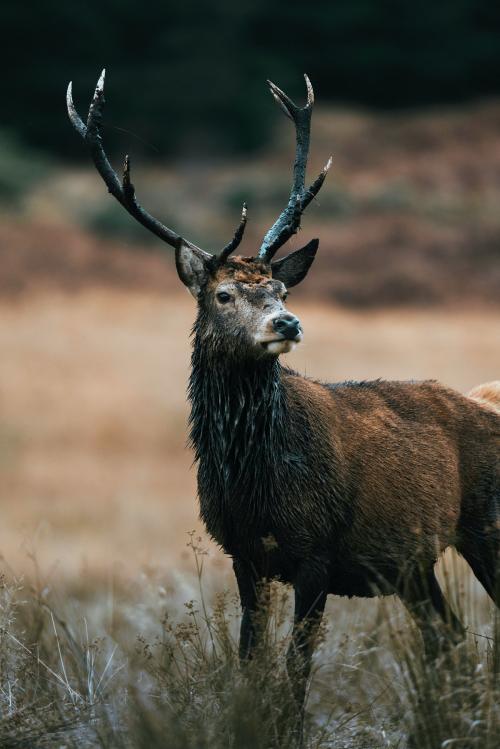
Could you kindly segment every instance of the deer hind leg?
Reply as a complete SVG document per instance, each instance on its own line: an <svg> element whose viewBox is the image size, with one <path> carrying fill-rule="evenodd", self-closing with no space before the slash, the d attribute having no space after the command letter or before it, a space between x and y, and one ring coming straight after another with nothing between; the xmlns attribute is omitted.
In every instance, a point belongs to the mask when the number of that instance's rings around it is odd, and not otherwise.
<svg viewBox="0 0 500 749"><path fill-rule="evenodd" d="M465 632L463 625L454 613L443 595L433 569L427 570L419 569L412 571L411 575L399 585L398 593L403 602L421 629L426 653L432 658L436 657L452 643L456 643L463 639Z"/></svg>
<svg viewBox="0 0 500 749"><path fill-rule="evenodd" d="M463 555L475 575L495 604L500 610L500 494L496 503L498 510L484 523L482 528L470 529L464 534L457 546L458 551Z"/></svg>

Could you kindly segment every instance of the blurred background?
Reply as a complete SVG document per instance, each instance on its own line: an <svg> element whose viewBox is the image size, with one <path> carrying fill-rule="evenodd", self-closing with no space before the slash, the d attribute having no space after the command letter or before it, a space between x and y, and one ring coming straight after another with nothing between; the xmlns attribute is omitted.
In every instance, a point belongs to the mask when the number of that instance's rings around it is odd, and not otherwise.
<svg viewBox="0 0 500 749"><path fill-rule="evenodd" d="M316 95L309 173L312 179L333 153L333 166L321 194L306 212L301 235L288 244L287 251L317 236L321 252L306 281L292 293L289 306L304 320L305 342L287 363L303 372L322 379L436 378L465 392L475 384L500 377L500 5L482 0L409 3L366 0L317 1L306 6L279 0L152 2L76 0L3 5L3 64L0 135L0 441L1 495L0 552L17 571L37 562L77 577L82 568L99 580L110 572L183 566L187 531L198 527L194 472L186 440L189 335L196 308L176 277L171 250L138 226L108 194L66 116L65 90L72 79L75 103L84 117L102 66L107 68L104 144L118 170L125 153L130 153L139 200L154 215L209 251L219 250L234 233L243 200L248 202L249 222L242 253L252 255L287 199L294 148L293 129L269 96L265 78L273 80L299 102L305 100L304 71L311 77ZM213 551L214 564L226 569L220 553Z"/></svg>

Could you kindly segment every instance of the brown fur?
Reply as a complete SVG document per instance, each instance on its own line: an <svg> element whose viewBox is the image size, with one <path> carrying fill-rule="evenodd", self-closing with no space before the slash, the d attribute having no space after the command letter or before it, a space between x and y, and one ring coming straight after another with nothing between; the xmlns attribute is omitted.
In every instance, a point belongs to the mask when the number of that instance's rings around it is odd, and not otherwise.
<svg viewBox="0 0 500 749"><path fill-rule="evenodd" d="M219 283L225 280L231 280L242 283L261 284L266 284L272 277L270 266L264 263L258 262L251 259L238 256L232 256L224 265L217 269L212 282Z"/></svg>
<svg viewBox="0 0 500 749"><path fill-rule="evenodd" d="M500 489L500 469L495 467L500 455L500 420L473 405L464 397L433 382L415 383L374 383L368 388L346 383L329 389L297 376L289 377L289 385L301 400L306 400L311 409L311 417L318 426L328 425L328 434L324 435L325 449L335 451L345 492L356 501L352 524L346 534L337 540L350 560L391 560L400 565L419 558L432 564L447 546L454 544L460 548L461 541L468 533L467 521L474 521L488 514L491 496L480 496L477 488L483 483L484 464L489 462L492 482Z"/></svg>

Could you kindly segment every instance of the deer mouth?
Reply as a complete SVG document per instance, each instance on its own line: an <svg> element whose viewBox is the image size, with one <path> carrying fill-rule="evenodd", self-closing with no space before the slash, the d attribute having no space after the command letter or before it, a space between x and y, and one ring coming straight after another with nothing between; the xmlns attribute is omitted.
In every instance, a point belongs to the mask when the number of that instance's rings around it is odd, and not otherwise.
<svg viewBox="0 0 500 749"><path fill-rule="evenodd" d="M299 335L292 339L283 337L260 342L261 348L268 353L277 354L288 353L295 349L295 348L303 336Z"/></svg>

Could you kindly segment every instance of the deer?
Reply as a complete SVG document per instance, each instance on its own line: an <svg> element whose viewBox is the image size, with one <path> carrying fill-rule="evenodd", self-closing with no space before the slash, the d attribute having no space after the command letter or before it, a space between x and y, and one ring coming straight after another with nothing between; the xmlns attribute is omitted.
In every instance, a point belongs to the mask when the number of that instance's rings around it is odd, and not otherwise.
<svg viewBox="0 0 500 749"><path fill-rule="evenodd" d="M176 272L197 302L188 390L190 438L196 462L200 514L208 532L232 561L242 607L239 652L242 663L253 657L262 634L258 611L260 597L273 579L294 586L294 625L287 660L297 704L303 706L318 631L328 595L369 597L397 594L420 627L425 648L435 657L446 629L459 642L466 630L445 598L435 575L435 564L446 548L453 547L461 554L496 605L500 607L498 572L500 553L500 380L477 387L468 397L434 381L372 381L325 383L304 376L282 364L280 356L293 350L304 339L301 321L285 307L288 290L304 280L320 246L318 238L276 260L274 255L299 230L303 212L319 192L332 163L331 158L308 188L305 181L314 93L306 75L307 102L301 108L272 82L268 82L272 95L295 127L296 145L291 191L286 205L252 256L234 254L243 239L247 218L246 204L233 238L218 253L201 249L146 212L137 200L127 155L121 180L112 167L103 147L101 132L104 103L104 70L94 92L86 124L79 116L73 102L71 82L67 94L68 113L73 126L86 143L95 166L111 194L133 218L175 250Z"/></svg>

